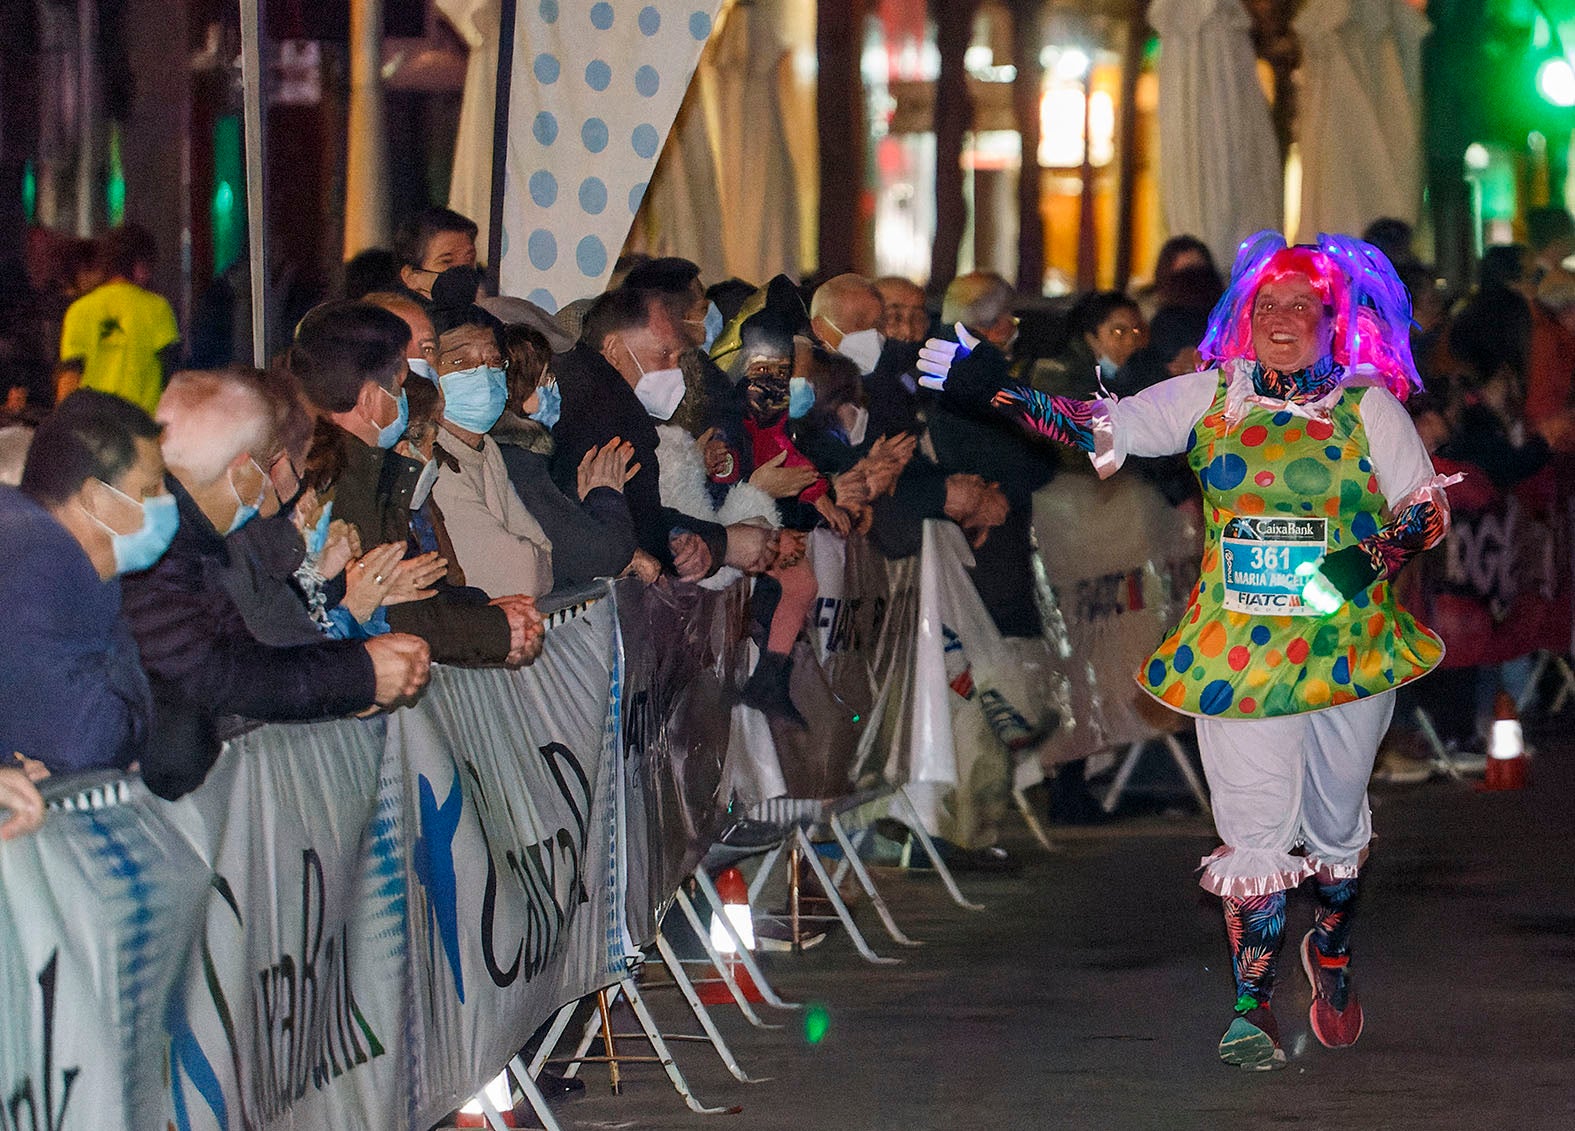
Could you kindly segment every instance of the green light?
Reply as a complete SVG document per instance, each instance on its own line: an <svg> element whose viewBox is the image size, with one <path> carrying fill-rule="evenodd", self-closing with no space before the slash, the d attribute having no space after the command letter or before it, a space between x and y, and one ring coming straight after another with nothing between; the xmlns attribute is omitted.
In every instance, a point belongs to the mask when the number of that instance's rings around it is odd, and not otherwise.
<svg viewBox="0 0 1575 1131"><path fill-rule="evenodd" d="M30 225L36 221L37 178L34 162L30 158L24 165L22 188L22 203L26 222Z"/></svg>
<svg viewBox="0 0 1575 1131"><path fill-rule="evenodd" d="M111 227L118 227L125 223L126 183L124 173L121 149L121 139L119 125L112 122L109 135L109 167L106 185L106 197L107 219Z"/></svg>
<svg viewBox="0 0 1575 1131"><path fill-rule="evenodd" d="M806 1040L812 1045L820 1043L825 1037L829 1028L829 1014L823 1006L813 1004L807 1007L805 1014L805 1032Z"/></svg>
<svg viewBox="0 0 1575 1131"><path fill-rule="evenodd" d="M854 714L852 718L853 723L858 724L861 720L862 716L859 714Z"/></svg>
<svg viewBox="0 0 1575 1131"><path fill-rule="evenodd" d="M1296 576L1304 580L1302 600L1323 615L1335 613L1344 603L1344 599L1318 568L1321 563L1303 562L1296 570Z"/></svg>
<svg viewBox="0 0 1575 1131"><path fill-rule="evenodd" d="M1555 107L1564 108L1575 107L1575 69L1567 59L1560 57L1546 59L1539 67L1536 78L1537 89L1542 98Z"/></svg>

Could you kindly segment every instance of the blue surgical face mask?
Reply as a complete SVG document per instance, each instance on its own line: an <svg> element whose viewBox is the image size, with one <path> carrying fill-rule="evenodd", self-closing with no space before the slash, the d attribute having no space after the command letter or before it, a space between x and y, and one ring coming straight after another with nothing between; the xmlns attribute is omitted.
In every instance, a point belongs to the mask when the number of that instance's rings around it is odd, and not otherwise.
<svg viewBox="0 0 1575 1131"><path fill-rule="evenodd" d="M377 437L377 447L387 450L397 444L404 433L408 424L408 401L403 389L396 398L379 384L377 387L383 394L396 402L398 411L394 420L387 425L381 427Z"/></svg>
<svg viewBox="0 0 1575 1131"><path fill-rule="evenodd" d="M243 527L260 513L260 508L266 497L266 475L253 458L250 462L262 480L254 503L247 503L242 499L233 479L233 470L227 473L229 486L239 505L226 534L231 534Z"/></svg>
<svg viewBox="0 0 1575 1131"><path fill-rule="evenodd" d="M559 421L561 413L561 395L557 382L539 386L537 391L539 399L538 409L529 414L531 418L550 430Z"/></svg>
<svg viewBox="0 0 1575 1131"><path fill-rule="evenodd" d="M725 320L722 313L714 302L709 302L704 320L705 338L703 349L708 352L725 327Z"/></svg>
<svg viewBox="0 0 1575 1131"><path fill-rule="evenodd" d="M319 557L325 548L331 521L333 503L331 499L324 506L318 522L306 535L305 542L308 554L314 558Z"/></svg>
<svg viewBox="0 0 1575 1131"><path fill-rule="evenodd" d="M110 534L117 575L138 572L149 568L156 563L169 547L179 526L179 512L174 496L168 493L143 499L139 502L100 479L106 488L140 510L143 516L142 524L137 530L124 534L116 532L100 519L83 509L86 515Z"/></svg>
<svg viewBox="0 0 1575 1131"><path fill-rule="evenodd" d="M482 365L444 375L439 379L445 400L445 420L468 431L480 434L488 432L502 414L507 401L507 372L502 368Z"/></svg>
<svg viewBox="0 0 1575 1131"><path fill-rule="evenodd" d="M802 419L816 402L816 392L814 386L804 377L792 377L789 382L789 403L788 414L790 419Z"/></svg>
<svg viewBox="0 0 1575 1131"><path fill-rule="evenodd" d="M409 369L416 375L426 379L434 384L438 384L438 376L433 365L423 357L406 358Z"/></svg>

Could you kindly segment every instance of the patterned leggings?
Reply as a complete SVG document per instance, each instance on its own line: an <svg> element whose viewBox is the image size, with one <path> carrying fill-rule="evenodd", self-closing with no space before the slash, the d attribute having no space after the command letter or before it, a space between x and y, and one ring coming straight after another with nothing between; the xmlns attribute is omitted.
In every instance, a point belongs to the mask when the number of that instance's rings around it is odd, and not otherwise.
<svg viewBox="0 0 1575 1131"><path fill-rule="evenodd" d="M1231 950L1238 1011L1246 1012L1259 1005L1268 1005L1273 993L1278 958L1284 942L1286 919L1287 891L1240 898L1222 897L1224 917ZM1321 957L1343 960L1347 958L1358 880L1354 878L1325 883L1316 882L1318 906L1315 916L1314 945Z"/></svg>

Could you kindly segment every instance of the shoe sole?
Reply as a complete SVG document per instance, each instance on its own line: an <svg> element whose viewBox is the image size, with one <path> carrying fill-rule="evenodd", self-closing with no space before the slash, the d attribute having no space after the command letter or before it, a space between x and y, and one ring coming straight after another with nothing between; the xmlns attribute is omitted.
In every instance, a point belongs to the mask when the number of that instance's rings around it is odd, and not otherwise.
<svg viewBox="0 0 1575 1131"><path fill-rule="evenodd" d="M1342 1043L1332 1043L1327 1039L1322 1031L1317 1014L1318 1006L1321 1000L1313 967L1313 945L1312 941L1315 931L1310 930L1303 938L1300 949L1303 969L1309 983L1313 997L1309 1007L1309 1023L1315 1038L1326 1048L1335 1049L1349 1047L1357 1042L1365 1025L1365 1016L1361 1009L1360 1002L1356 1004L1358 1022L1355 1034L1349 1040Z"/></svg>
<svg viewBox="0 0 1575 1131"><path fill-rule="evenodd" d="M1223 1063L1249 1071L1272 1071L1286 1067L1286 1058L1283 1050L1274 1044L1269 1035L1243 1018L1239 1017L1234 1019L1219 1043L1219 1056Z"/></svg>

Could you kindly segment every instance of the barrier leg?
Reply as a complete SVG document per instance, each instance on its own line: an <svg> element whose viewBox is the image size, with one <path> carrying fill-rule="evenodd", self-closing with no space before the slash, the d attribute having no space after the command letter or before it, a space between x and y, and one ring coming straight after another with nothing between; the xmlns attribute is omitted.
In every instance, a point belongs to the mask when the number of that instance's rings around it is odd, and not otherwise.
<svg viewBox="0 0 1575 1131"><path fill-rule="evenodd" d="M758 1028L774 1029L782 1026L764 1022L753 1009L729 966L714 945L686 892L680 887L677 892L677 903L712 965L727 987L735 1003L750 1024ZM743 945L731 923L722 912L713 912L722 916L732 935L735 947L743 951ZM763 997L769 1001L771 992L757 975L750 974Z"/></svg>
<svg viewBox="0 0 1575 1131"><path fill-rule="evenodd" d="M1203 812L1212 816L1212 808L1206 791L1177 737L1173 734L1168 734L1163 739L1174 761Z"/></svg>
<svg viewBox="0 0 1575 1131"><path fill-rule="evenodd" d="M714 916L720 916L724 927L736 948L737 955L767 1003L779 1009L802 1009L802 1004L785 1001L773 990L760 968L754 956L748 949L725 913L724 905L711 879L702 868L697 868L694 874L698 885L710 904Z"/></svg>
<svg viewBox="0 0 1575 1131"><path fill-rule="evenodd" d="M609 1083L611 1092L615 1095L621 1094L621 1073L615 1043L610 1011L611 1000L608 991L604 990L597 993L597 1008L609 1071Z"/></svg>
<svg viewBox="0 0 1575 1131"><path fill-rule="evenodd" d="M1140 740L1131 744L1101 805L1105 813L1109 814L1114 812L1144 750L1146 743Z"/></svg>
<svg viewBox="0 0 1575 1131"><path fill-rule="evenodd" d="M1463 780L1463 775L1450 756L1448 749L1438 734L1427 711L1421 707L1416 707L1414 716L1419 727L1433 754L1432 763L1435 768L1457 782Z"/></svg>
<svg viewBox="0 0 1575 1131"><path fill-rule="evenodd" d="M492 1131L508 1131L507 1125L483 1089L475 1098L482 1109L483 1115Z"/></svg>
<svg viewBox="0 0 1575 1131"><path fill-rule="evenodd" d="M1560 675L1561 681L1560 687L1549 708L1549 714L1555 715L1561 712L1575 690L1575 673L1572 669L1570 663L1562 656L1556 656L1553 661Z"/></svg>
<svg viewBox="0 0 1575 1131"><path fill-rule="evenodd" d="M1046 851L1053 852L1058 851L1057 847L1050 839L1023 790L1015 787L1012 792L1014 801L1030 832Z"/></svg>
<svg viewBox="0 0 1575 1131"><path fill-rule="evenodd" d="M543 1131L561 1131L544 1097L520 1057L517 1055L510 1061L509 1070L542 1125Z"/></svg>
<svg viewBox="0 0 1575 1131"><path fill-rule="evenodd" d="M600 1009L603 1004L611 1005L611 1001L604 996L610 993L615 997L618 989L615 985L611 990L597 991L597 1008L593 1010L585 1025L580 1041L572 1057L568 1059L564 1074L567 1079L577 1076L591 1045L603 1030Z"/></svg>
<svg viewBox="0 0 1575 1131"><path fill-rule="evenodd" d="M542 1069L561 1039L579 1002L573 1001L565 1005L558 1011L532 1059L528 1068L528 1074L533 1080Z"/></svg>
<svg viewBox="0 0 1575 1131"><path fill-rule="evenodd" d="M920 946L920 942L909 937L900 929L859 856L837 814L832 813L828 824L844 853L844 865L850 868L873 905L883 924L894 941L903 946ZM837 873L842 874L845 869L839 868ZM837 881L833 879L833 889Z"/></svg>
<svg viewBox="0 0 1575 1131"><path fill-rule="evenodd" d="M624 978L618 985L628 1000L655 1053L674 1088L692 1111L702 1114L738 1113L742 1108L706 1107L695 1097L673 1058L642 997L632 978Z"/></svg>
<svg viewBox="0 0 1575 1131"><path fill-rule="evenodd" d="M700 1000L679 959L663 935L657 933L657 948L663 962L678 988L724 1065L735 1078L744 1083L760 1083L766 1080L752 1078L742 1069L711 1017L706 1007Z"/></svg>
<svg viewBox="0 0 1575 1131"><path fill-rule="evenodd" d="M917 837L930 860L933 868L941 879L952 900L960 906L973 911L984 911L984 905L972 902L965 898L946 864L924 826L916 806L904 786L899 788L894 795L905 811L909 819L905 822L913 836Z"/></svg>
<svg viewBox="0 0 1575 1131"><path fill-rule="evenodd" d="M769 851L762 859L759 867L749 885L748 893L751 906L758 901L771 872L788 842L785 836L783 841Z"/></svg>
<svg viewBox="0 0 1575 1131"><path fill-rule="evenodd" d="M901 962L898 958L884 957L875 953L856 926L846 905L819 859L818 854L804 829L798 826L794 831L802 856L806 858L812 871L823 887L826 896L860 954L869 962L877 964L895 964Z"/></svg>

